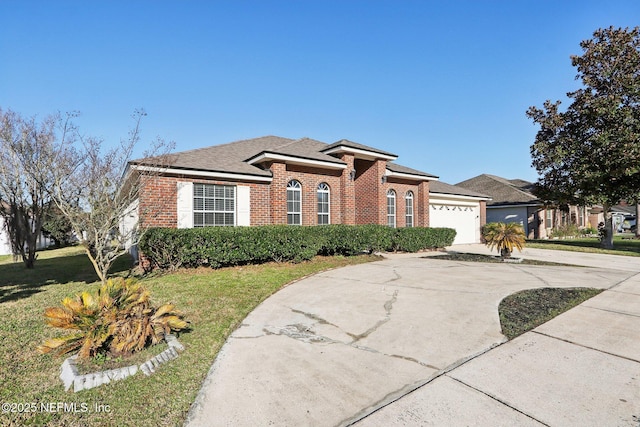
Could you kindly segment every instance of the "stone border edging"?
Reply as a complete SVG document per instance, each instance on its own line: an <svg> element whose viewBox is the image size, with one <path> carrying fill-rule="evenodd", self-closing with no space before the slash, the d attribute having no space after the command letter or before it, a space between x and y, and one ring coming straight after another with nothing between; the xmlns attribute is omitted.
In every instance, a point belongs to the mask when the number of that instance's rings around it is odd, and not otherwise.
<svg viewBox="0 0 640 427"><path fill-rule="evenodd" d="M164 339L170 347L139 366L133 365L121 368L80 375L76 366L77 355L71 356L64 361L61 367L60 379L62 380L67 392L73 384L74 392L93 388L134 375L139 371L141 371L148 376L154 373L159 366L178 357L180 352L184 351L184 346L179 342L175 336L171 334L167 334Z"/></svg>

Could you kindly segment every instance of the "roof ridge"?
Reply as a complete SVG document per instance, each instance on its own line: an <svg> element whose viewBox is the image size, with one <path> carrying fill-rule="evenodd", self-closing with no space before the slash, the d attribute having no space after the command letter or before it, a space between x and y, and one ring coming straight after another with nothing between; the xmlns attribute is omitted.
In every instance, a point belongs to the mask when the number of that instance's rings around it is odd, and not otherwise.
<svg viewBox="0 0 640 427"><path fill-rule="evenodd" d="M293 140L291 140L275 148L281 149L280 148L288 147L296 143L298 143L307 140L321 143L325 145L329 145L327 143L308 137L303 137Z"/></svg>
<svg viewBox="0 0 640 427"><path fill-rule="evenodd" d="M209 150L213 148L225 147L231 145L244 142L254 141L262 139L271 138L277 138L290 141L294 141L292 139L278 136L276 135L264 135L264 136L252 138L238 140L230 142L203 147L171 153L168 154L172 155L176 155L196 152L204 150Z"/></svg>
<svg viewBox="0 0 640 427"><path fill-rule="evenodd" d="M300 140L305 138L292 139L288 139L289 140L283 143L271 148L274 149L279 149L290 146L295 143L300 141Z"/></svg>
<svg viewBox="0 0 640 427"><path fill-rule="evenodd" d="M508 180L508 179L494 175L486 174L485 175L494 180L502 184L507 185L513 189L514 190L522 194L533 198L533 200L537 200L538 198L533 194L529 192L523 190Z"/></svg>

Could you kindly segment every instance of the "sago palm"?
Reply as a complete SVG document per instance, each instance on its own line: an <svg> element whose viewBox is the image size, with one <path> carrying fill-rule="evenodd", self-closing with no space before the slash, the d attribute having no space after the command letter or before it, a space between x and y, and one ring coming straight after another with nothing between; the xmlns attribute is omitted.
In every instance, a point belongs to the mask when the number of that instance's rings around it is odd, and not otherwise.
<svg viewBox="0 0 640 427"><path fill-rule="evenodd" d="M499 222L495 223L489 223L484 226L482 230L482 236L487 246L492 250L496 247L502 258L506 258L510 257L514 249L518 249L521 252L525 244L525 234L522 226L517 223L506 223Z"/></svg>
<svg viewBox="0 0 640 427"><path fill-rule="evenodd" d="M62 307L46 308L45 313L47 324L54 327L76 331L65 336L48 340L37 349L44 354L55 350L59 355L77 350L80 358L92 357L100 353L109 353L115 355L125 355L141 349L150 344L155 344L162 340L166 334L173 330L178 331L186 328L188 324L171 303L156 308L151 305L149 292L131 279L110 279L98 290L97 297L85 291L74 298L65 298L62 302Z"/></svg>

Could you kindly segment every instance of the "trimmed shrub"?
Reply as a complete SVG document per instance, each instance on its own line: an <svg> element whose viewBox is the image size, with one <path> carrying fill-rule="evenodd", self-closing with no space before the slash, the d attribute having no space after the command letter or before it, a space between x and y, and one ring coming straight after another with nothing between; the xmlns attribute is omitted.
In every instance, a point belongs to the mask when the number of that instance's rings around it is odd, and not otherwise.
<svg viewBox="0 0 640 427"><path fill-rule="evenodd" d="M447 228L403 228L396 230L396 235L394 241L394 250L409 252L416 252L425 249L433 249L440 248L451 245L457 232L453 229Z"/></svg>
<svg viewBox="0 0 640 427"><path fill-rule="evenodd" d="M561 225L551 230L550 236L553 238L568 238L568 237L572 238L581 235L581 231L576 224L567 224L565 225Z"/></svg>
<svg viewBox="0 0 640 427"><path fill-rule="evenodd" d="M358 226L342 225L325 225L327 226L309 227L309 231L314 235L313 238L317 239L323 244L318 254L327 255L339 255L350 256L365 253L370 253L378 251L392 250L394 237L396 230L385 226L377 225L362 225Z"/></svg>
<svg viewBox="0 0 640 427"><path fill-rule="evenodd" d="M348 256L379 251L394 251L398 250L411 252L448 246L452 243L455 236L455 230L440 228L415 228L395 229L380 225L363 225L359 226L337 225L315 226L310 227L302 226L273 225L273 226L239 227L212 227L185 229L153 228L146 231L140 243L140 248L145 257L151 262L152 267L168 270L184 267L210 266L214 268L225 266L262 263L270 261L282 262L289 261L298 262L310 259L317 255L341 255Z"/></svg>

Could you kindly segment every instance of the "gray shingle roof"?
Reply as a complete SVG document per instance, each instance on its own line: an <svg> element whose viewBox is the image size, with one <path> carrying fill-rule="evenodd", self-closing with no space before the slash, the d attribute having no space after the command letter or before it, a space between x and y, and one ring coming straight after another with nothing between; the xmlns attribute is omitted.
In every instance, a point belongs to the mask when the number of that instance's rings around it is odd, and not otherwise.
<svg viewBox="0 0 640 427"><path fill-rule="evenodd" d="M262 169L259 165L251 165L247 161L262 154L271 153L303 159L323 161L341 165L346 164L341 160L325 153L328 149L342 145L365 150L389 156L396 156L387 152L350 141L343 140L330 144L308 138L292 139L275 136L262 137L244 140L171 154L168 159L169 167L176 169L204 171L271 177L271 171ZM407 173L427 177L436 177L433 175L389 162L388 166L390 170L403 173ZM153 158L136 159L129 163L141 165L157 165Z"/></svg>
<svg viewBox="0 0 640 427"><path fill-rule="evenodd" d="M397 158L397 155L375 148L344 139L336 142L325 147L323 151L327 151L331 149L336 147L343 146L362 150L369 151L375 153Z"/></svg>
<svg viewBox="0 0 640 427"><path fill-rule="evenodd" d="M439 193L444 194L465 196L490 199L490 196L458 186L449 184L441 181L433 181L429 183L430 193Z"/></svg>
<svg viewBox="0 0 640 427"><path fill-rule="evenodd" d="M616 205L611 208L611 211L623 213L627 215L631 215L635 216L636 212L635 205L630 205L632 206L626 205Z"/></svg>
<svg viewBox="0 0 640 427"><path fill-rule="evenodd" d="M431 178L438 178L437 176L424 172L420 171L404 166L391 162L387 162L387 169L393 172L409 174L421 176Z"/></svg>
<svg viewBox="0 0 640 427"><path fill-rule="evenodd" d="M171 168L191 170L245 174L270 177L272 172L248 164L244 161L266 150L275 150L294 141L291 139L273 136L263 137L239 141L197 149L179 152L170 155L169 163ZM132 162L134 164L153 164L153 159L139 159Z"/></svg>
<svg viewBox="0 0 640 427"><path fill-rule="evenodd" d="M319 141L308 138L304 138L296 140L291 140L291 142L269 149L262 151L306 159L322 161L339 164L346 164L345 162L335 157L323 153L324 148L326 148L327 144Z"/></svg>
<svg viewBox="0 0 640 427"><path fill-rule="evenodd" d="M530 191L533 184L527 181L521 180L509 180L493 175L483 174L456 184L458 186L491 196L492 200L486 204L489 206L518 204L527 205L538 205L541 203Z"/></svg>

